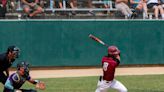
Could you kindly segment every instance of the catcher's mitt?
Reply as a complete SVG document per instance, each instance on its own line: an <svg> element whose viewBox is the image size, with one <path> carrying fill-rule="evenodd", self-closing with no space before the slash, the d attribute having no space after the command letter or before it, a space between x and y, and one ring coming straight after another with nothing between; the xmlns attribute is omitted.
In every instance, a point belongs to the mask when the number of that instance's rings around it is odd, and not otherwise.
<svg viewBox="0 0 164 92"><path fill-rule="evenodd" d="M36 89L44 90L46 87L44 82L41 81L36 84Z"/></svg>

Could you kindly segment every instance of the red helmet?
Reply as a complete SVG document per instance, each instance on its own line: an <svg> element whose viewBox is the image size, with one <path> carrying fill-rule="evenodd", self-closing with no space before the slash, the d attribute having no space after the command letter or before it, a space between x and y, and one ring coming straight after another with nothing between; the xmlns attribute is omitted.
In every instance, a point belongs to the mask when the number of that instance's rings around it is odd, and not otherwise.
<svg viewBox="0 0 164 92"><path fill-rule="evenodd" d="M115 46L109 46L108 49L108 54L111 55L119 55L120 54L120 50Z"/></svg>

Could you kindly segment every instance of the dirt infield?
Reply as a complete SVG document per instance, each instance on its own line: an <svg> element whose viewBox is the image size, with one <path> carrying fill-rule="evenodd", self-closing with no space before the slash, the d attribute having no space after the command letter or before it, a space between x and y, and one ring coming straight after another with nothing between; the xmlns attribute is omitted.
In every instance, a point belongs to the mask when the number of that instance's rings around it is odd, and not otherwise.
<svg viewBox="0 0 164 92"><path fill-rule="evenodd" d="M53 78L68 77L77 77L92 76L98 76L102 74L102 72L101 68L90 68L88 69L57 69L51 70L53 69L49 70L33 70L29 73L31 74L33 78ZM164 67L130 67L128 68L117 68L116 71L116 76L125 75L143 75L154 74L152 75L157 74L164 74Z"/></svg>

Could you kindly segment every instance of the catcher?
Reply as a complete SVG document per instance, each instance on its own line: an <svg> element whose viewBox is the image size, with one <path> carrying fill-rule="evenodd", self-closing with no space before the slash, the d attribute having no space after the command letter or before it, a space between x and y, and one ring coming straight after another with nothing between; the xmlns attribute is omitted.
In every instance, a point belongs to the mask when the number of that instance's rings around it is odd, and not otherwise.
<svg viewBox="0 0 164 92"><path fill-rule="evenodd" d="M34 80L30 77L29 72L29 64L26 62L22 62L18 64L17 65L17 72L10 75L7 80L4 87L4 91L2 92L37 92L37 90L33 89L20 89L22 85L26 82L26 80L31 83L35 85L36 85L36 89L44 90L45 89L45 85L44 82L42 82L38 80Z"/></svg>

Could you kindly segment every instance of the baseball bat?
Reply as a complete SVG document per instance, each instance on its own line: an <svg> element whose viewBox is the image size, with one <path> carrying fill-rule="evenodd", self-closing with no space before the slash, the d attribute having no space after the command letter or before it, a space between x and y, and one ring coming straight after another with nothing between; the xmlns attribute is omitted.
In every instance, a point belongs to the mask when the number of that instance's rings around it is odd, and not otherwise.
<svg viewBox="0 0 164 92"><path fill-rule="evenodd" d="M91 34L90 33L89 38L90 38L95 41L107 47L110 46L102 41L102 40L95 36Z"/></svg>

